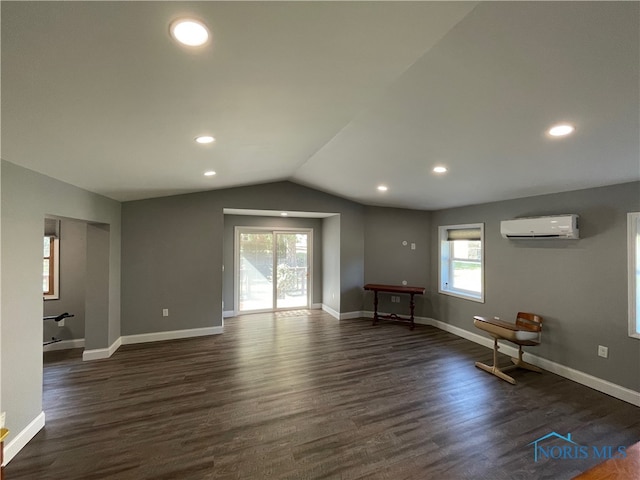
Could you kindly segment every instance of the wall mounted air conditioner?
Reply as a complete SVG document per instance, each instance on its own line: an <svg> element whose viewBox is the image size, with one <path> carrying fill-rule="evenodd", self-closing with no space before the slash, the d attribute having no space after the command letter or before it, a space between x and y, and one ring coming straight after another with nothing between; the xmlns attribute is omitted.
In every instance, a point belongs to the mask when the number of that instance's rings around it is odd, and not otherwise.
<svg viewBox="0 0 640 480"><path fill-rule="evenodd" d="M559 215L540 217L530 217L501 221L501 234L504 238L513 239L579 239L578 215L574 214L566 214L564 215Z"/></svg>

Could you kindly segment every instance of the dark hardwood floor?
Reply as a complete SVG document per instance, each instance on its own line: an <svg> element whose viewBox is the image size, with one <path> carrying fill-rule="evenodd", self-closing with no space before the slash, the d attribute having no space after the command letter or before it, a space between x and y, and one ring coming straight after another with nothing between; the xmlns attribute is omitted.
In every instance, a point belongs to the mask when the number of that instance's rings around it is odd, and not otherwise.
<svg viewBox="0 0 640 480"><path fill-rule="evenodd" d="M566 436L568 432L579 445L630 445L640 440L640 408L549 373L515 371L516 385L511 385L474 367L475 360L491 362L491 350L437 329L418 325L412 333L406 325L383 322L373 328L367 319L337 321L320 311L245 316L226 320L224 335L126 346L122 347L108 360L82 362L80 350L45 353L44 386L45 428L5 467L6 480L177 479L494 479L568 479L601 461L595 458L573 459L534 458L533 441L553 431Z"/></svg>

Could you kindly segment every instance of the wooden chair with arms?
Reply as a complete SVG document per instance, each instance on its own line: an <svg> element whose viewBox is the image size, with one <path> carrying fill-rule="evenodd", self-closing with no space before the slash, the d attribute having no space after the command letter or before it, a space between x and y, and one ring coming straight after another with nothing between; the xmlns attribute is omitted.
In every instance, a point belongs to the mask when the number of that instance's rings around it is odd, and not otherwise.
<svg viewBox="0 0 640 480"><path fill-rule="evenodd" d="M498 319L490 319L478 316L474 316L474 325L478 328L487 332L494 338L493 359L493 365L491 366L476 361L475 366L492 374L512 384L517 382L504 372L517 368L522 368L540 373L542 370L536 366L526 362L522 358L523 353L522 346L535 346L540 344L542 326L543 318L535 314L523 312L518 312L515 323L504 322ZM498 340L505 340L518 345L519 349L518 358L512 358L513 365L500 369L498 367L497 356L499 347Z"/></svg>

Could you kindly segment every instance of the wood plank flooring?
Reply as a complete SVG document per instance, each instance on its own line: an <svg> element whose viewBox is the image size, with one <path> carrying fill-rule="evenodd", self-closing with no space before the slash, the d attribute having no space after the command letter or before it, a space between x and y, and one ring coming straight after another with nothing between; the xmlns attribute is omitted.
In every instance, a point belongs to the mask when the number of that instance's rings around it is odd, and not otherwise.
<svg viewBox="0 0 640 480"><path fill-rule="evenodd" d="M537 459L529 443L552 431L571 436L580 445L630 445L640 440L640 409L550 373L513 372L518 383L512 386L474 367L475 360L491 362L491 350L437 329L418 325L412 333L406 325L383 322L373 328L367 318L338 321L318 310L252 315L226 320L224 335L123 346L108 360L81 362L81 349L45 353L44 388L45 428L6 466L6 480L179 479L345 479L506 479L568 479L600 462L596 459Z"/></svg>

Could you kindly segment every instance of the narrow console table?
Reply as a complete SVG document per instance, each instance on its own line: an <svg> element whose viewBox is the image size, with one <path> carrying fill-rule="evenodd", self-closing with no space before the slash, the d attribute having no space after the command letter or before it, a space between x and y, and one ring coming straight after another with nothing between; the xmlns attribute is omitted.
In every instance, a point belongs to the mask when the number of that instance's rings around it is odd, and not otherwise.
<svg viewBox="0 0 640 480"><path fill-rule="evenodd" d="M410 329L413 330L415 326L414 319L414 309L415 311L414 295L424 295L425 287L405 286L392 285L370 284L366 284L363 289L374 292L374 315L372 325L375 325L379 319L389 319L399 321L405 321L410 322ZM378 314L378 292L391 293L406 294L410 294L410 317L408 318L399 316L394 313L383 315Z"/></svg>

